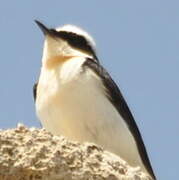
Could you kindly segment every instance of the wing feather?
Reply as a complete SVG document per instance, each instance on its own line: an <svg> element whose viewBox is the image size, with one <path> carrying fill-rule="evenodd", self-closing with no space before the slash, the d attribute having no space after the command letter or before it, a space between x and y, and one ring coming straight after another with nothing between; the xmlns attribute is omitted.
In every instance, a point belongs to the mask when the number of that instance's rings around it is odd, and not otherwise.
<svg viewBox="0 0 179 180"><path fill-rule="evenodd" d="M36 101L37 91L37 87L38 83L35 83L33 87L33 93L34 101Z"/></svg>
<svg viewBox="0 0 179 180"><path fill-rule="evenodd" d="M143 142L142 137L140 133L136 123L130 110L123 96L118 87L109 74L100 64L100 63L92 59L88 58L87 59L83 65L84 68L87 67L92 69L97 75L101 77L105 88L106 88L107 94L109 95L108 97L111 102L115 107L124 120L125 120L128 127L132 134L135 139L137 146L139 152L144 165L153 178L156 179L149 160L145 146Z"/></svg>

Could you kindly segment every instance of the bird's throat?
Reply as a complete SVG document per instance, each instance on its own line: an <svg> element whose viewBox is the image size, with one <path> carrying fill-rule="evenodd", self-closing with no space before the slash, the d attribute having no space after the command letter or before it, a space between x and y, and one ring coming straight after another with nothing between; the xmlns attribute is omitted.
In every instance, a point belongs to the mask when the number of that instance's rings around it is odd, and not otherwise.
<svg viewBox="0 0 179 180"><path fill-rule="evenodd" d="M54 69L56 67L60 64L65 62L66 61L70 60L70 59L74 57L72 56L66 56L58 55L60 56L55 56L50 58L45 61L45 67L50 70L50 69Z"/></svg>

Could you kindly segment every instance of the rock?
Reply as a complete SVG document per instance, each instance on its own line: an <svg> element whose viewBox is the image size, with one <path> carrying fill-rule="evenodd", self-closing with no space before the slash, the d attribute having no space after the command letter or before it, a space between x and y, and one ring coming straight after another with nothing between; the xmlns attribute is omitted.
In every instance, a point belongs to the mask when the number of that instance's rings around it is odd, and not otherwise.
<svg viewBox="0 0 179 180"><path fill-rule="evenodd" d="M0 180L150 180L150 178L142 172L141 173L140 168L133 168L129 166L126 162L119 157L109 152L103 150L102 148L91 143L87 143L81 144L77 142L67 140L67 139L61 136L54 136L50 133L43 129L31 128L29 129L22 125L18 125L16 129L0 130Z"/></svg>

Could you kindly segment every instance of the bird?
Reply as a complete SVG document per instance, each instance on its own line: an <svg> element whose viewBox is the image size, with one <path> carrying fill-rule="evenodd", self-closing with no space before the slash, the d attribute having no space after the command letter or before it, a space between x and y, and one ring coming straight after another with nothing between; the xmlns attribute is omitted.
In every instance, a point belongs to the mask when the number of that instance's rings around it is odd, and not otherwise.
<svg viewBox="0 0 179 180"><path fill-rule="evenodd" d="M96 45L94 39L85 31L79 27L69 24L54 28L49 28L37 20L34 20L44 34L45 38L42 56L42 64L38 81L34 86L33 92L35 103L36 113L42 124L42 126L54 135L62 135L68 138L82 143L85 142L92 142L117 155L128 162L132 167L139 167L154 180L156 179L140 132L132 114L119 88L105 68L101 64L97 56L96 49Z"/></svg>

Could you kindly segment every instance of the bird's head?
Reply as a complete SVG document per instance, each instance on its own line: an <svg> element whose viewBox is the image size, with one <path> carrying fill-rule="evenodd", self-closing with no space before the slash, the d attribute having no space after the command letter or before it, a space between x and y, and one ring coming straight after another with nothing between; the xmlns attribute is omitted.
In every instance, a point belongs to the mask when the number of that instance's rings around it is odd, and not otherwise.
<svg viewBox="0 0 179 180"><path fill-rule="evenodd" d="M68 58L78 56L83 57L87 57L92 58L97 61L97 58L95 50L95 43L93 39L89 34L78 27L71 25L65 25L61 27L55 29L51 28L48 28L40 22L39 21L35 21L42 31L45 36L45 40L43 53L42 62L45 63L51 63L49 62L55 59L67 60Z"/></svg>

